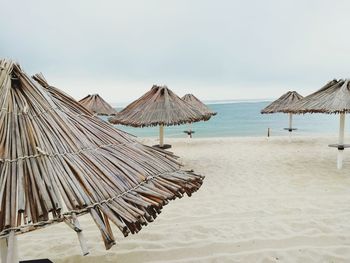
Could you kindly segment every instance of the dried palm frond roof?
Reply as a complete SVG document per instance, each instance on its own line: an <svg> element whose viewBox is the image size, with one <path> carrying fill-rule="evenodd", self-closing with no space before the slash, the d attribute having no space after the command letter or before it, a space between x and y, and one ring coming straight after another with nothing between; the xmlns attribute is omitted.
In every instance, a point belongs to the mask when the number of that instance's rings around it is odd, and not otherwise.
<svg viewBox="0 0 350 263"><path fill-rule="evenodd" d="M112 115L116 115L117 113L117 111L102 98L97 94L91 94L93 95L89 95L81 99L79 102L80 103L85 107L98 115L103 115L107 116Z"/></svg>
<svg viewBox="0 0 350 263"><path fill-rule="evenodd" d="M165 86L158 86L154 85L151 89L141 97L130 104L114 117L109 118L110 123L127 125L135 127L142 127L162 125L169 126L195 122L210 119L211 115L209 114L204 114L180 98L173 92Z"/></svg>
<svg viewBox="0 0 350 263"><path fill-rule="evenodd" d="M0 60L0 190L0 239L14 232L18 234L38 229L47 225L64 221L76 229L74 216L90 213L100 231L107 250L115 244L115 240L109 222L114 223L126 237L130 233L136 233L145 225L153 220L168 201L183 196L186 192L189 196L201 186L203 177L190 172L180 170L180 164L168 153L140 144L131 137L119 131L109 124L95 117L71 97L48 85L40 86L24 73L18 64L7 60Z"/></svg>
<svg viewBox="0 0 350 263"><path fill-rule="evenodd" d="M284 94L279 98L270 104L262 110L261 111L262 114L267 114L271 113L284 112L284 110L302 99L303 97L295 91L288 91L288 92Z"/></svg>
<svg viewBox="0 0 350 263"><path fill-rule="evenodd" d="M301 114L306 113L348 113L350 112L350 87L348 79L342 80L344 79L336 80L334 79L317 91L307 96L300 101L288 107L285 112L297 113Z"/></svg>
<svg viewBox="0 0 350 263"><path fill-rule="evenodd" d="M196 97L192 94L187 94L183 96L182 99L190 104L201 111L204 114L214 115L213 116L217 114L217 112L214 112L206 105Z"/></svg>
<svg viewBox="0 0 350 263"><path fill-rule="evenodd" d="M92 115L92 113L69 95L58 89L52 86L50 86L45 78L42 73L38 73L32 76L32 78L44 88L46 92L48 92L52 99L55 104L59 104L60 108L63 108L65 112L70 111L73 113L78 114Z"/></svg>
<svg viewBox="0 0 350 263"><path fill-rule="evenodd" d="M69 95L58 89L54 87L49 85L42 73L38 73L31 77L36 81L52 96L53 101L58 103L60 104L60 108L63 108L65 112L66 111L71 111L76 114L79 114L92 115L93 113L83 106L77 101ZM124 133L129 135L133 137L135 137L135 136L131 134L121 130L118 130L120 134ZM106 131L111 128L109 124L103 128ZM67 104L66 101L70 101Z"/></svg>

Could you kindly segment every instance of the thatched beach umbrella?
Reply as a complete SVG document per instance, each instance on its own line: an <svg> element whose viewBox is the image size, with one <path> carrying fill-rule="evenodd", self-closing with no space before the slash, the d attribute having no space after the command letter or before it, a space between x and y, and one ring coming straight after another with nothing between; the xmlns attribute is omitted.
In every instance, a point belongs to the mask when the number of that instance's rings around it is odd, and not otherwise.
<svg viewBox="0 0 350 263"><path fill-rule="evenodd" d="M284 112L300 114L309 113L313 113L340 114L340 118L339 135L338 144L334 144L328 145L331 147L336 147L338 150L337 166L339 170L342 168L343 156L343 150L350 146L345 144L344 143L345 114L350 112L350 87L348 79L342 80L344 79L336 80L334 79L326 84L326 85L319 90L307 96L303 99L284 110Z"/></svg>
<svg viewBox="0 0 350 263"><path fill-rule="evenodd" d="M141 97L130 104L114 117L109 118L109 121L114 124L119 124L137 127L142 127L155 126L159 125L160 129L160 140L159 147L164 148L169 148L171 145L164 145L163 141L164 135L164 126L177 125L195 122L210 119L211 115L203 113L178 97L178 96L165 86L158 86L154 85L151 89Z"/></svg>
<svg viewBox="0 0 350 263"><path fill-rule="evenodd" d="M165 204L176 197L182 197L185 193L190 195L202 185L203 177L190 172L182 171L178 162L169 153L142 145L126 134L117 130L113 126L94 117L90 112L69 96L48 85L40 86L24 73L18 64L5 60L0 60L0 185L0 250L5 253L0 255L9 262L14 262L14 253L15 236L63 221L77 233L84 255L87 251L77 217L89 213L100 231L107 250L116 243L109 222L114 223L126 237L130 233L136 233L148 222L152 222Z"/></svg>
<svg viewBox="0 0 350 263"><path fill-rule="evenodd" d="M304 97L295 91L288 91L288 92L284 94L279 98L267 106L262 110L261 111L262 114L270 114L274 113L285 112L285 108L286 109L302 99ZM292 113L289 113L289 127L284 129L289 131L290 133L297 128L293 128L292 123Z"/></svg>
<svg viewBox="0 0 350 263"><path fill-rule="evenodd" d="M82 105L94 113L98 115L103 115L108 116L117 114L117 111L110 105L101 97L97 94L93 94L87 96L83 98L78 102L82 104Z"/></svg>
<svg viewBox="0 0 350 263"><path fill-rule="evenodd" d="M208 114L213 116L217 114L218 113L211 110L211 109L196 97L192 94L187 94L183 96L182 99L190 104L194 107L201 111L204 115Z"/></svg>
<svg viewBox="0 0 350 263"><path fill-rule="evenodd" d="M197 109L205 115L207 114L213 116L217 114L218 113L211 110L211 109L196 97L192 94L187 94L183 96L182 99L183 100L187 102ZM191 128L191 123L189 129L189 130L184 132L191 136L192 138L192 133L194 133Z"/></svg>

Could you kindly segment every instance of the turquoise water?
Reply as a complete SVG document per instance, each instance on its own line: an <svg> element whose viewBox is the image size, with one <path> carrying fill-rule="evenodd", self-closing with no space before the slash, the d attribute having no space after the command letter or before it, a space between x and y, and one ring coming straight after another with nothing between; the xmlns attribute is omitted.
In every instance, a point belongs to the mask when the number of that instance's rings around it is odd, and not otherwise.
<svg viewBox="0 0 350 263"><path fill-rule="evenodd" d="M271 135L286 135L288 132L282 129L288 126L288 115L280 113L274 114L260 114L260 110L266 106L271 102L235 102L237 103L214 104L208 104L210 108L219 113L208 121L204 122L193 123L192 128L195 132L192 137L216 137L239 136L266 136L268 128L271 128ZM317 114L306 114L304 115L293 115L293 127L298 128L296 133L301 135L314 134L338 134L339 119L339 115ZM116 125L117 128L121 129L140 137L158 137L159 127L143 128L133 128L120 125ZM188 129L188 125L183 125L179 126L165 127L165 136L175 138L188 137L183 131ZM348 118L346 121L346 130L350 129ZM102 118L106 120L103 116Z"/></svg>

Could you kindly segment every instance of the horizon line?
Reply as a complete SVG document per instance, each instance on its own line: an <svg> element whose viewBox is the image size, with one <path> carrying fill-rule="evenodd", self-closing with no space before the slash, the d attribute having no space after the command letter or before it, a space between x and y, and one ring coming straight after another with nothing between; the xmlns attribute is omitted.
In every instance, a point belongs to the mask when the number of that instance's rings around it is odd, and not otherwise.
<svg viewBox="0 0 350 263"><path fill-rule="evenodd" d="M252 103L265 102L269 102L274 100L271 98L265 98L263 99L230 99L212 100L202 100L204 104L212 105L213 104L223 104L240 103ZM132 102L113 102L115 103L110 103L112 107L124 107L131 103Z"/></svg>

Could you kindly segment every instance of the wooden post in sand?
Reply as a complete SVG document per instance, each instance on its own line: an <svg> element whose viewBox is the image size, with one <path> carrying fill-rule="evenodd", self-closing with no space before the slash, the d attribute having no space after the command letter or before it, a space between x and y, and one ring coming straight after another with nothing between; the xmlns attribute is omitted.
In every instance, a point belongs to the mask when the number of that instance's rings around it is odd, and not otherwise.
<svg viewBox="0 0 350 263"><path fill-rule="evenodd" d="M1 256L2 262L11 263L19 263L18 255L18 251L17 238L15 235L15 231L11 231L7 239L7 246L6 244L6 240L3 238L1 242Z"/></svg>
<svg viewBox="0 0 350 263"><path fill-rule="evenodd" d="M78 236L79 244L80 242L81 249L83 256L85 256L89 254L89 252L87 246L86 241L84 237L83 232L82 232L80 224L77 218L75 213L73 213L72 216L73 223L79 230L80 231L76 231Z"/></svg>
<svg viewBox="0 0 350 263"><path fill-rule="evenodd" d="M289 131L292 131L292 113L289 113Z"/></svg>
<svg viewBox="0 0 350 263"><path fill-rule="evenodd" d="M292 137L292 129L293 131L292 124L292 113L289 113L289 142L293 141L292 140L291 135Z"/></svg>
<svg viewBox="0 0 350 263"><path fill-rule="evenodd" d="M7 242L6 238L1 238L0 241L0 249L1 263L6 263L7 255Z"/></svg>
<svg viewBox="0 0 350 263"><path fill-rule="evenodd" d="M342 169L343 165L343 158L344 150L345 148L349 148L350 146L349 144L344 144L344 140L345 122L345 114L346 113L342 112L339 117L339 134L338 143L336 144L330 144L329 147L334 147L338 149L337 160L337 167L338 169Z"/></svg>
<svg viewBox="0 0 350 263"><path fill-rule="evenodd" d="M189 123L189 137L192 138L192 123Z"/></svg>
<svg viewBox="0 0 350 263"><path fill-rule="evenodd" d="M296 128L293 128L292 122L293 118L293 114L292 113L288 113L289 119L289 123L288 128L284 128L285 131L286 129L289 133L289 142L293 141L292 140L292 134L293 130L296 130Z"/></svg>
<svg viewBox="0 0 350 263"><path fill-rule="evenodd" d="M342 169L343 163L344 142L344 138L345 120L345 113L340 113L340 120L339 133L338 150L337 163L337 167L338 169Z"/></svg>
<svg viewBox="0 0 350 263"><path fill-rule="evenodd" d="M189 138L192 138L192 134L195 133L192 129L192 122L188 124L188 130L186 130L183 132L187 134Z"/></svg>
<svg viewBox="0 0 350 263"><path fill-rule="evenodd" d="M164 145L164 128L163 124L160 124L159 129L159 146L162 148Z"/></svg>

